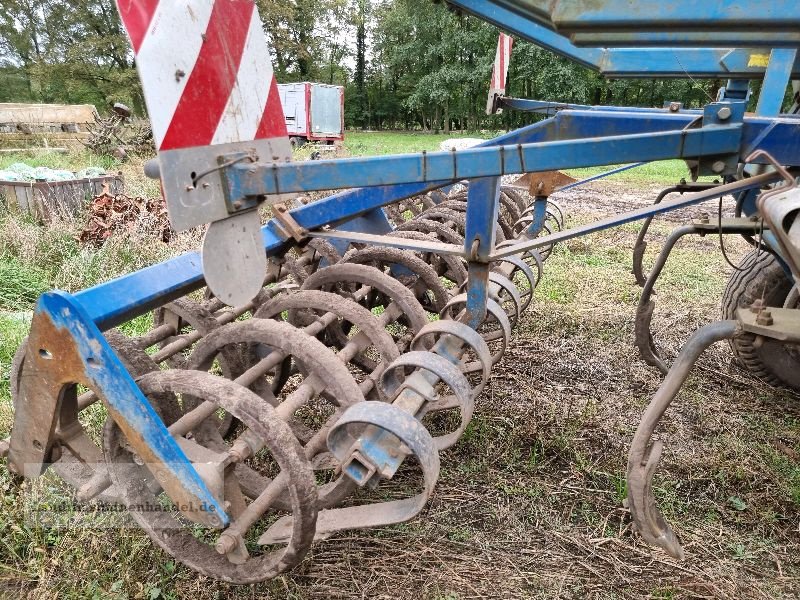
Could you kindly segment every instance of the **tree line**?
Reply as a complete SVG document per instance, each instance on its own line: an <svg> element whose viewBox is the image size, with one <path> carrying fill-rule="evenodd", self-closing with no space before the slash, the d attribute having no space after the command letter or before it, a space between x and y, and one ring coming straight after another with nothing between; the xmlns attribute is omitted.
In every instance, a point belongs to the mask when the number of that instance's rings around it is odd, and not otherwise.
<svg viewBox="0 0 800 600"><path fill-rule="evenodd" d="M452 11L445 3L415 0L256 0L274 56L274 67L279 83L308 80L345 86L345 115L347 127L370 129L406 129L432 131L495 129L522 126L540 117L506 111L504 115L486 116L484 110L499 30L473 17ZM123 102L142 115L145 110L133 56L112 0L4 0L0 5L0 102L94 103L101 112L115 102ZM532 44L515 40L509 71L507 93L516 96L574 103L652 106L660 106L666 101L678 101L695 108L713 99L721 81L636 79L606 80L591 71Z"/></svg>

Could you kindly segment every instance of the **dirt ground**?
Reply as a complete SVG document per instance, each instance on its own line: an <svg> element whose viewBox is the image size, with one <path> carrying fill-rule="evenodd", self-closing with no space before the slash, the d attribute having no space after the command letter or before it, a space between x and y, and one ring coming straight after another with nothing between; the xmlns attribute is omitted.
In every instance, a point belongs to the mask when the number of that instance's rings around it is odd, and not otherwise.
<svg viewBox="0 0 800 600"><path fill-rule="evenodd" d="M627 451L639 418L663 377L639 358L633 344L633 321L639 293L629 269L638 225L633 224L560 244L545 265L545 276L503 359L496 369L462 441L442 454L442 473L432 499L421 516L404 525L340 534L317 544L297 570L265 584L236 588L201 577L173 562L139 532L104 532L84 545L92 560L55 549L39 561L38 574L20 572L16 577L38 577L31 591L38 597L65 594L120 598L380 598L462 600L478 598L790 598L800 596L800 397L768 386L734 365L729 347L721 342L705 353L658 431L667 444L655 485L660 506L684 543L687 558L682 562L644 544L631 529L630 515L623 506ZM697 327L719 318L719 301L731 268L722 260L717 237L686 238L679 243L658 284L652 332L660 349L670 361ZM650 203L660 188L630 189L630 184L602 182L557 196L572 225ZM650 265L670 229L704 209L715 216L716 203L688 210L654 222L645 263ZM77 569L89 569L85 576L121 584L100 583L93 589L64 583L64 579L79 577ZM747 248L742 241L726 240L729 255L738 259ZM16 565L0 581L14 585ZM25 499L6 490L6 503Z"/></svg>

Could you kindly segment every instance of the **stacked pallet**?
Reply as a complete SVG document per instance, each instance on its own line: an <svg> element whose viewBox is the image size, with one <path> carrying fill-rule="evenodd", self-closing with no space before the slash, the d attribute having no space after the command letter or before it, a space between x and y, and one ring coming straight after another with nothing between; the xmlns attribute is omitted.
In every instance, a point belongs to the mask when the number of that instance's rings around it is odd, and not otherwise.
<svg viewBox="0 0 800 600"><path fill-rule="evenodd" d="M94 124L97 114L95 106L89 105L0 103L0 146L6 149L14 149L40 146L47 147L77 145L89 136L90 126Z"/></svg>

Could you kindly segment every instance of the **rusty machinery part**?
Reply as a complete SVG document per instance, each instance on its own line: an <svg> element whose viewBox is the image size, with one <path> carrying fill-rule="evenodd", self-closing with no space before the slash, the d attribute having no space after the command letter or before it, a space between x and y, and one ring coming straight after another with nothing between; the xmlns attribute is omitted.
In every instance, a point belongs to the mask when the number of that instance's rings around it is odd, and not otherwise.
<svg viewBox="0 0 800 600"><path fill-rule="evenodd" d="M297 327L303 328L305 332L316 337L333 342L337 350L337 357L347 364L352 363L364 371L364 379L358 384L365 397L369 398L377 392L375 383L380 374L375 370L399 357L400 353L392 338L387 332L380 318L352 300L343 298L337 294L316 290L303 290L281 295L261 307L255 316L259 318L279 319L286 311L288 322ZM354 326L359 333L349 338L345 332Z"/></svg>
<svg viewBox="0 0 800 600"><path fill-rule="evenodd" d="M157 545L175 558L198 572L232 583L243 584L263 581L289 569L300 562L310 547L314 536L317 512L316 487L312 466L287 424L280 419L275 409L252 392L232 381L203 372L176 369L148 374L137 381L145 396L165 393L177 396L194 396L218 409L233 414L246 428L243 434L229 444L218 438L212 448L193 436L173 434L208 486L225 502L226 510L234 520L221 536L218 529L200 527L185 520L196 507L175 505L161 489L159 477L164 478L164 472L152 473L131 450L122 432L113 420L108 419L104 431L104 448L110 475L132 517ZM244 535L270 507L275 496L286 487L294 525L285 548L252 555L244 540ZM266 464L280 471L248 505L246 491L237 476L238 466L243 465L257 470Z"/></svg>
<svg viewBox="0 0 800 600"><path fill-rule="evenodd" d="M669 367L656 346L651 329L652 316L655 309L654 288L676 243L684 236L690 234L704 235L711 233L740 232L748 228L735 223L736 219L724 221L720 219L718 224L701 221L675 228L667 238L657 257L644 285L637 307L635 323L635 344L643 360L648 364L657 368L664 374L668 373ZM750 306L758 299L770 294L770 306L781 307L792 286L791 282L777 263L771 271L762 271L761 267L773 262L768 258L760 260L760 249L735 269L722 303L724 317L731 319L736 318L736 309L741 306ZM793 378L798 358L793 344L784 345L772 339L764 350L754 348L750 342L755 339L752 335L741 347L745 349L745 366L759 376L766 376L773 371L787 373L786 378ZM758 226L757 222L738 218L753 229ZM741 287L754 286L745 295ZM778 383L773 373L772 383ZM738 340L734 345L734 353L737 348ZM768 257L773 255L764 253ZM797 385L800 381L795 379Z"/></svg>
<svg viewBox="0 0 800 600"><path fill-rule="evenodd" d="M426 312L412 291L398 281L377 268L366 265L347 263L341 263L319 270L307 279L301 289L320 289L337 293L355 300L370 310L383 308L381 319L384 326L394 323L392 335L401 351L405 350L413 337L428 321Z"/></svg>
<svg viewBox="0 0 800 600"><path fill-rule="evenodd" d="M335 264L341 260L342 256L339 252L329 241L318 238L311 238L305 246L304 250L311 253L309 266L306 268L309 274L324 266L328 266Z"/></svg>
<svg viewBox="0 0 800 600"><path fill-rule="evenodd" d="M438 205L422 212L418 218L441 223L445 225L450 229L456 231L459 235L463 237L466 229L466 214L452 209L442 207Z"/></svg>
<svg viewBox="0 0 800 600"><path fill-rule="evenodd" d="M436 222L440 222L446 225L452 224L460 236L464 236L466 228L466 212L460 212L454 209L439 206L426 210L420 215L420 219L424 219ZM504 242L506 238L503 232L503 228L498 221L495 225L495 234L496 242Z"/></svg>
<svg viewBox="0 0 800 600"><path fill-rule="evenodd" d="M421 196L415 196L387 206L384 209L392 223L397 226L418 216L425 210L429 208L435 207L437 203L429 193Z"/></svg>
<svg viewBox="0 0 800 600"><path fill-rule="evenodd" d="M530 266L517 256L512 255L498 260L497 263L509 263L513 268L508 278L512 281L518 289L521 302L520 307L520 312L524 312L531 303L535 289L542 276L542 265L540 260L537 264L538 271L535 275ZM493 267L497 269L497 265Z"/></svg>
<svg viewBox="0 0 800 600"><path fill-rule="evenodd" d="M460 256L438 254L421 252L414 253L434 269L438 276L446 280L446 287L451 287L458 286L466 280L467 276L467 269L465 261ZM435 241L439 239L435 233L425 232L417 230L397 230L388 235L405 239L428 240ZM440 226L440 224L432 222L426 222L433 225ZM412 223L422 224L422 221ZM463 238L460 243L463 244Z"/></svg>
<svg viewBox="0 0 800 600"><path fill-rule="evenodd" d="M647 408L636 431L629 453L627 472L627 504L637 529L646 542L659 547L675 558L683 559L684 552L674 532L659 510L652 489L653 478L663 451L663 441L652 440L654 432L665 412L677 395L697 359L713 343L732 338L742 332L737 321L727 320L708 324L697 331L684 346Z"/></svg>
<svg viewBox="0 0 800 600"><path fill-rule="evenodd" d="M350 452L365 429L370 427L380 431L382 436L396 439L406 454L416 459L423 473L423 491L414 496L398 500L361 505L327 509L318 512L316 526L316 539L324 539L338 531L357 528L368 528L400 523L410 520L422 510L432 493L440 471L440 458L433 439L424 426L412 415L391 404L366 400L348 408L332 428L328 436L328 447L339 462L349 459ZM271 544L284 541L296 526L293 517L280 518L257 540L261 544ZM370 482L382 477L382 473L376 471Z"/></svg>
<svg viewBox="0 0 800 600"><path fill-rule="evenodd" d="M518 258L524 262L529 268L534 269L534 267L538 275L536 279L537 283L540 280L543 273L543 260L538 249L532 249L524 252ZM508 240L502 243L496 245L499 250L504 247L510 246L517 242L515 240Z"/></svg>
<svg viewBox="0 0 800 600"><path fill-rule="evenodd" d="M380 247L352 248L343 256L327 241L314 239L268 261L262 290L252 302L230 308L207 291L200 303L184 296L154 310L152 330L132 339L113 331L106 336L209 488L219 493L233 521L224 533L207 528L198 539L188 541L191 512L134 513L134 519L168 552L198 571L230 582L245 583L265 579L293 566L306 551L310 536L324 537L337 530L395 523L410 519L422 509L438 476L438 451L457 443L472 417L476 400L487 384L491 368L503 355L512 328L530 301L543 269L537 250L493 262L488 278L490 293L486 318L477 331L456 320L467 303L465 293L451 297L467 279L466 263L461 257ZM96 443L87 444L74 456L68 444L58 444L54 469L79 491L78 498L150 506L157 502L169 507L162 485L132 452L118 426L108 419L104 431L105 458ZM347 474L341 461L352 459L344 444L367 426L399 439L404 457L413 455L423 470L424 492L407 499L341 508L362 483ZM400 237L463 244L465 216L460 199L438 194L415 202L412 218L391 234ZM260 537L260 544L290 543L286 549L266 553L244 542L246 533L270 510L292 514L279 519ZM496 233L502 241L512 219L525 211L521 194L503 192ZM409 389L423 392L416 410L397 418L399 397ZM294 502L292 485L313 496L313 511L321 511L317 523ZM264 436L258 421L291 436L292 449ZM80 408L90 407L98 399L89 391L75 403ZM86 467L86 452L102 465L98 470ZM278 451L288 463L275 475ZM369 487L392 473L377 473ZM358 413L361 404L371 406L368 416ZM274 468L266 473L262 454ZM442 316L431 323L430 313Z"/></svg>
<svg viewBox="0 0 800 600"><path fill-rule="evenodd" d="M119 494L112 485L103 459L102 450L90 436L81 420L81 412L97 402L97 397L91 390L77 396L76 386L71 386L64 394L51 464L53 470L63 481L76 490L76 499L81 502L96 501L108 504L119 504ZM158 365L130 338L112 329L104 335L127 370L135 377L159 370ZM12 362L9 379L12 404L16 406L19 396L19 379L23 371L27 342L27 337L17 351ZM157 395L152 398L152 406L165 422L172 422L180 416L180 411L163 397Z"/></svg>
<svg viewBox="0 0 800 600"><path fill-rule="evenodd" d="M459 339L468 350L461 356L461 370L466 373L480 373L480 380L473 389L473 399L477 399L478 395L482 392L489 380L491 372L492 360L491 352L487 343L474 329L460 322L447 319L442 319L432 322L425 326L417 335L412 342L411 349L416 351L434 347L436 341L443 335L453 336ZM470 361L469 350L475 355L475 361ZM432 338L429 342L428 337Z"/></svg>
<svg viewBox="0 0 800 600"><path fill-rule="evenodd" d="M675 228L667 239L650 271L642 291L637 307L635 323L635 344L642 359L648 364L657 368L664 374L668 373L669 368L657 349L652 335L651 326L652 317L655 307L655 302L651 299L655 284L661 273L676 242L686 234L697 232L693 226L689 225Z"/></svg>
<svg viewBox="0 0 800 600"><path fill-rule="evenodd" d="M500 204L498 214L498 224L503 234L504 240L513 236L513 224L518 220L521 215L515 203L502 193L499 197ZM465 214L467 211L467 201L466 194L462 197L451 197L437 205L437 208L452 210L459 213Z"/></svg>
<svg viewBox="0 0 800 600"><path fill-rule="evenodd" d="M216 331L201 342L192 357L191 365L201 371L207 371L213 364L215 358L224 347L238 344L259 345L267 350L263 358L235 381L237 385L248 387L269 376L271 368L289 358L302 380L291 389L285 388L275 397L260 399L275 407L275 414L288 425L303 448L304 455L316 470L335 473L340 465L331 463L324 445L328 430L344 409L355 403L364 401L364 395L345 364L350 348L336 354L311 335L287 323L269 319L255 318L247 321L230 324ZM318 502L323 506L340 502L353 490L352 482L344 476L333 476L330 481L318 489ZM214 406L207 404L196 409L194 415L187 414L179 424L169 429L180 433L188 432ZM241 474L248 485L247 493L261 493L258 483L264 479L249 470ZM278 489L275 506L286 506L286 499Z"/></svg>
<svg viewBox="0 0 800 600"><path fill-rule="evenodd" d="M187 353L191 352L191 346L195 340L200 339L224 324L205 306L183 297L155 310L153 314L154 330L171 330L172 334L158 341L159 353L154 355L156 362L161 362L161 357L171 368L187 368ZM219 358L218 363L223 376L229 379L233 379L246 370L250 361L245 348L227 348ZM235 424L232 415L227 413L219 419L218 427L223 436L227 434ZM256 300L241 308L251 312L263 300L264 294L259 294ZM209 301L210 306L215 304Z"/></svg>
<svg viewBox="0 0 800 600"><path fill-rule="evenodd" d="M396 228L392 235L400 235L407 232L412 232L432 235L436 240L460 246L464 244L464 238L462 234L452 228L448 227L445 223L424 218L416 218ZM460 257L452 257L448 260L437 254L432 264L439 274L449 281L456 285L460 285L467 279L467 269Z"/></svg>
<svg viewBox="0 0 800 600"><path fill-rule="evenodd" d="M460 424L454 431L432 437L437 450L441 451L454 445L465 431L472 417L474 410L475 396L468 380L459 366L437 353L422 350L405 353L386 367L381 377L380 386L387 397L393 399L409 384L404 380L406 370L422 370L432 372L441 382L435 387L440 388L444 385L451 390L452 394L448 395L434 388L427 389L413 388L427 399L419 416L430 413L457 408L460 414Z"/></svg>
<svg viewBox="0 0 800 600"><path fill-rule="evenodd" d="M351 249L341 259L341 263L368 264L382 270L401 267L400 272L391 273L396 279L411 289L425 309L429 312L438 314L449 299L449 294L439 278L439 274L426 262L410 251L395 248L374 246L362 249Z"/></svg>
<svg viewBox="0 0 800 600"><path fill-rule="evenodd" d="M739 270L732 271L721 300L722 319L735 319L738 307L751 307L758 302L765 308L774 307L797 308L796 293L792 295L793 285L791 280L777 258L770 253L754 250L744 256L739 265ZM739 364L755 376L772 385L782 385L800 391L800 347L796 344L788 343L768 338L757 339L753 333L745 333L730 341L731 348Z"/></svg>
<svg viewBox="0 0 800 600"><path fill-rule="evenodd" d="M514 225L514 238L524 234L534 222L534 217L530 213L522 216ZM552 254L553 244L548 244L537 249L543 262ZM534 236L539 237L543 235L548 236L552 234L552 229L546 222L542 224L540 231Z"/></svg>
<svg viewBox="0 0 800 600"><path fill-rule="evenodd" d="M487 317L477 331L487 343L492 343L496 349L492 353L492 365L497 364L504 354L511 335L511 324L505 311L494 299L490 298L487 301ZM456 320L463 311L467 303L467 293L455 295L450 301L440 315L444 319L452 319Z"/></svg>
<svg viewBox="0 0 800 600"><path fill-rule="evenodd" d="M635 278L637 285L644 287L648 277L644 272L643 261L645 252L647 247L646 236L654 217L650 216L643 220L633 249L632 268L632 272ZM688 191L699 191L717 186L720 182L708 183L701 183L695 182L687 183L683 181L679 184L668 187L662 190L656 198L653 204L658 205L669 195L673 193L678 193L683 194ZM740 216L740 213L735 216Z"/></svg>
<svg viewBox="0 0 800 600"><path fill-rule="evenodd" d="M522 313L522 300L516 284L504 275L495 271L491 271L488 276L489 282L496 285L490 287L489 297L496 301L505 311L510 323L511 329L515 328ZM458 291L462 294L465 290L466 286L462 286Z"/></svg>

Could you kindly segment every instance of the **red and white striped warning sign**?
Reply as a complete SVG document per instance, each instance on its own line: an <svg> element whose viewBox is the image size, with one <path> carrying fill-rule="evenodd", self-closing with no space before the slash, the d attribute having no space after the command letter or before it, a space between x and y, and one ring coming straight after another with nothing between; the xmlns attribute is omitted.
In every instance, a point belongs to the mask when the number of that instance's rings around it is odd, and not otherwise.
<svg viewBox="0 0 800 600"><path fill-rule="evenodd" d="M492 76L491 88L501 93L505 92L507 74L513 42L513 37L500 32L499 36Z"/></svg>
<svg viewBox="0 0 800 600"><path fill-rule="evenodd" d="M156 143L160 151L288 136L265 35L253 0L117 0L118 9L132 44Z"/></svg>

